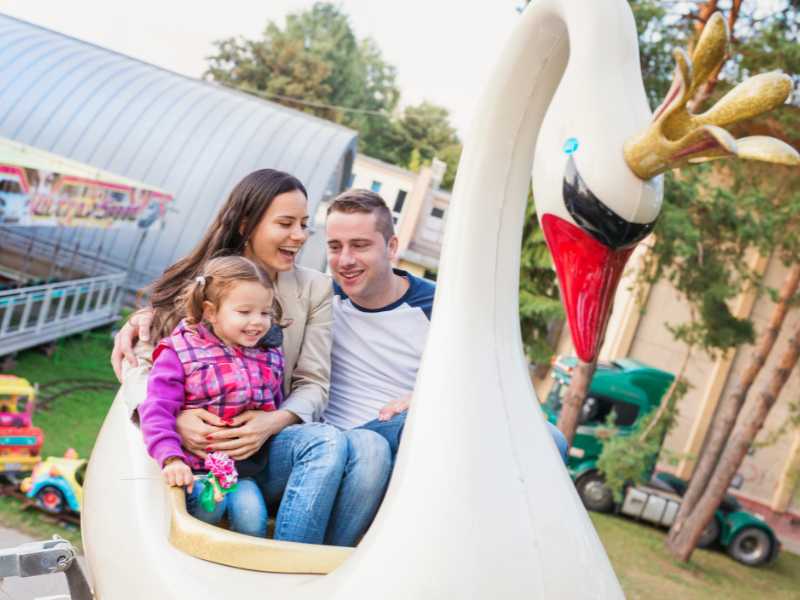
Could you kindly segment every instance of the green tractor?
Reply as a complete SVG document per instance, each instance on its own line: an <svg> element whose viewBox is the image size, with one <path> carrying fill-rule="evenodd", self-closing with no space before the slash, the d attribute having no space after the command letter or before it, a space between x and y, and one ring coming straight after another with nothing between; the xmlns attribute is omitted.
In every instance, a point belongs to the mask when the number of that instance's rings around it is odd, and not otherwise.
<svg viewBox="0 0 800 600"><path fill-rule="evenodd" d="M652 456L650 467L651 478L647 485L628 486L624 492L622 502L617 504L597 465L604 443L611 436L630 435L643 419L656 409L674 379L673 374L654 368L632 359L619 359L609 363L599 363L587 394L567 462L567 468L587 509L599 512L617 512L667 528L674 520L687 486L686 482L668 473L654 473L657 455ZM699 546L705 548L716 546L722 547L736 560L751 567L773 561L780 549L780 542L762 516L746 511L732 495L726 495L700 539ZM559 357L553 368L554 385L543 407L549 421L556 424L564 396L578 359L571 357ZM609 427L609 418L613 418L613 427Z"/></svg>

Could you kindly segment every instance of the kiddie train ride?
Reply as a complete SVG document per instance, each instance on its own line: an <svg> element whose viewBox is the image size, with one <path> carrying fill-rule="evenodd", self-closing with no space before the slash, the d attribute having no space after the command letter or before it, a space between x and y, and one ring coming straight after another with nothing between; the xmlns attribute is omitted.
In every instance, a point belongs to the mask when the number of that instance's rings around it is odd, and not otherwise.
<svg viewBox="0 0 800 600"><path fill-rule="evenodd" d="M6 479L14 483L31 471L41 461L40 452L44 439L41 429L33 425L32 417L35 406L36 389L25 379L11 375L0 375L0 473Z"/></svg>
<svg viewBox="0 0 800 600"><path fill-rule="evenodd" d="M182 491L167 488L155 463L146 454L139 431L129 418L126 406L138 404L144 392L144 374L127 378L109 413L91 459L85 489L83 537L98 599L104 600L174 599L353 598L623 598L623 594L602 546L549 437L528 376L518 321L519 249L531 168L539 216L555 261L576 350L584 361L594 357L602 340L616 284L631 248L651 230L661 208L662 171L688 162L733 155L796 165L797 152L770 137L735 140L721 127L780 105L792 89L788 77L775 73L757 76L733 90L708 112L694 116L684 107L695 89L724 57L727 36L724 20L713 18L691 56L677 52L676 80L664 104L651 116L642 84L634 20L625 0L537 0L524 12L485 87L460 164L442 257L434 318L393 478L376 520L356 550L254 539L204 524L186 515Z"/></svg>

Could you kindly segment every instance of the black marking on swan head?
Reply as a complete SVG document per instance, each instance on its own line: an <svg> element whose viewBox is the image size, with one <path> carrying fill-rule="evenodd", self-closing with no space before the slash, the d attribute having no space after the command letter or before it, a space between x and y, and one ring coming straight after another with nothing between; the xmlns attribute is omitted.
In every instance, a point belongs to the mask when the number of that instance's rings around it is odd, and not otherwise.
<svg viewBox="0 0 800 600"><path fill-rule="evenodd" d="M629 222L621 217L604 203L590 190L577 171L574 158L569 156L566 167L563 184L563 197L567 210L576 223L601 243L614 250L631 246L642 240L654 229L655 221L645 224Z"/></svg>

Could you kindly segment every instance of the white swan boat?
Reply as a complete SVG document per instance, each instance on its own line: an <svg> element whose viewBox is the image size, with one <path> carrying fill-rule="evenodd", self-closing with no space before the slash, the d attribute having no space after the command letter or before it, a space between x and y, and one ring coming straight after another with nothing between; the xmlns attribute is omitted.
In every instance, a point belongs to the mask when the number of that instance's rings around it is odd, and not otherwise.
<svg viewBox="0 0 800 600"><path fill-rule="evenodd" d="M461 161L442 253L435 315L395 471L380 514L356 550L258 540L204 524L186 515L182 491L167 488L155 463L147 455L138 430L128 419L126 406L144 395L144 379L129 378L113 404L95 447L85 487L83 538L96 598L103 600L216 600L409 598L546 599L623 598L623 593L604 550L547 433L530 382L519 331L518 308L519 252L525 204L532 170L539 212L557 261L584 243L562 237L574 230L591 231L593 216L567 204L565 188L591 193L592 202L622 224L630 239L612 239L603 260L595 261L596 276L572 275L583 263L567 260L560 272L562 288L576 302L569 319L583 356L591 358L603 335L620 255L657 219L661 200L660 172L679 161L702 158L689 145L701 139L718 154L736 154L736 142L700 123L668 124L692 84L691 70L681 69L672 93L653 126L641 79L635 23L625 0L537 0L525 11L482 92L483 97ZM752 157L783 152L764 141L747 146Z"/></svg>

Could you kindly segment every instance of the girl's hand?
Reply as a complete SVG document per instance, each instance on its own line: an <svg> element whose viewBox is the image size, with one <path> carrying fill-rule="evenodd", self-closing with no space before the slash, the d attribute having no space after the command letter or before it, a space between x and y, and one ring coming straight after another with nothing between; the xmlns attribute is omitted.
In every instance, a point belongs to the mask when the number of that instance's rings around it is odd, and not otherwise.
<svg viewBox="0 0 800 600"><path fill-rule="evenodd" d="M267 412L255 410L249 410L232 419L230 427L219 430L210 435L207 444L209 451L224 451L235 460L242 460L251 456L259 450L268 439L290 425L299 422L299 418L293 413L285 410Z"/></svg>
<svg viewBox="0 0 800 600"><path fill-rule="evenodd" d="M172 457L167 460L165 465L162 471L169 486L186 487L188 492L191 493L193 488L194 476L189 466L183 460L178 457Z"/></svg>
<svg viewBox="0 0 800 600"><path fill-rule="evenodd" d="M394 416L408 410L412 396L412 394L407 394L406 396L388 403L378 412L378 419L381 421L388 421Z"/></svg>
<svg viewBox="0 0 800 600"><path fill-rule="evenodd" d="M118 380L122 383L122 370L123 358L133 367L138 366L138 360L134 353L133 348L137 340L149 341L150 331L153 315L153 309L142 309L133 314L114 338L114 344L111 356L112 367Z"/></svg>
<svg viewBox="0 0 800 600"><path fill-rule="evenodd" d="M209 450L211 435L226 429L226 423L216 415L203 409L186 409L179 414L176 421L176 429L181 438L183 446L193 454L205 458Z"/></svg>

